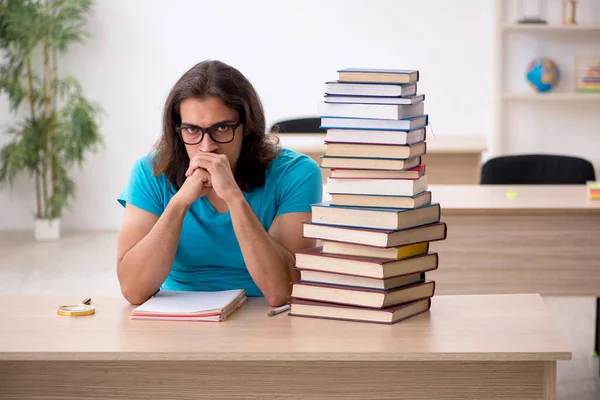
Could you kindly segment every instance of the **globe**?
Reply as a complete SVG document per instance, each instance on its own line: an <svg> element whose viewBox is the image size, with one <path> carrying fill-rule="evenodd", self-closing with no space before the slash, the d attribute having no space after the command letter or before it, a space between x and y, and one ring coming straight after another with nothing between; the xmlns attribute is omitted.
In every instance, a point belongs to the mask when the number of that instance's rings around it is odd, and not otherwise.
<svg viewBox="0 0 600 400"><path fill-rule="evenodd" d="M531 87L538 92L546 92L551 90L556 85L560 78L560 72L555 62L548 58L536 58L529 63L526 74L527 79Z"/></svg>

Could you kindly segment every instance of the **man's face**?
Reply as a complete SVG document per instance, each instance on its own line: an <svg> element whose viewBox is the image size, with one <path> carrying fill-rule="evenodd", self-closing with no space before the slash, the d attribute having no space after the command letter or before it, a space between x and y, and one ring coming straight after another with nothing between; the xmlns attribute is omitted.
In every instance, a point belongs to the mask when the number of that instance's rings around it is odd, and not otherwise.
<svg viewBox="0 0 600 400"><path fill-rule="evenodd" d="M187 153L190 159L200 152L208 152L226 155L234 172L242 147L244 125L239 125L235 130L230 126L238 124L240 118L237 111L224 104L219 97L209 96L201 99L195 98L185 98L180 105L181 124L182 128L181 134L185 142L192 143L197 142L202 137L201 143L185 145ZM212 131L216 142L206 131L203 137L199 128L208 128L213 127ZM227 143L218 143L217 141L229 141L233 135L233 140Z"/></svg>

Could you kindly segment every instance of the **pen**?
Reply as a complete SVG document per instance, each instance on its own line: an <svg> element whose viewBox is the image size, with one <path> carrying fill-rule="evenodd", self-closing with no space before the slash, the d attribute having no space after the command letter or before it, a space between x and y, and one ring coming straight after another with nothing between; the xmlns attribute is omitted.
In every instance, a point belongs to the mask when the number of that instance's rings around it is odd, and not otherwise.
<svg viewBox="0 0 600 400"><path fill-rule="evenodd" d="M274 316L281 313L286 311L290 309L290 304L286 304L279 307L275 308L271 310L266 314L269 316Z"/></svg>

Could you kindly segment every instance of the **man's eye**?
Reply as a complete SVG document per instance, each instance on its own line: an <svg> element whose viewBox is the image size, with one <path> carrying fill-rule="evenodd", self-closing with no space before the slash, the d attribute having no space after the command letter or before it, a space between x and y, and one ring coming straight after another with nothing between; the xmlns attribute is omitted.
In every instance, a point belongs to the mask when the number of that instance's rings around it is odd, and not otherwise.
<svg viewBox="0 0 600 400"><path fill-rule="evenodd" d="M197 134L199 131L199 129L192 127L186 127L185 129L186 133L191 134Z"/></svg>
<svg viewBox="0 0 600 400"><path fill-rule="evenodd" d="M216 127L216 131L219 132L226 132L229 128L229 126L227 125L220 125Z"/></svg>

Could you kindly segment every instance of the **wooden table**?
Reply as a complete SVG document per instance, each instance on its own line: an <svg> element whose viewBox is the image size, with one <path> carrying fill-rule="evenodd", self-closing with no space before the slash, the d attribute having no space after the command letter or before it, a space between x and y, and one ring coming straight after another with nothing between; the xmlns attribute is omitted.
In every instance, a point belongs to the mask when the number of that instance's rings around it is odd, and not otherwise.
<svg viewBox="0 0 600 400"><path fill-rule="evenodd" d="M164 399L204 398L215 399L253 398L278 399L320 398L337 399L492 399L501 394L503 399L555 399L556 361L571 359L571 354L546 310L540 295L435 296L431 311L395 325L381 325L291 317L284 314L266 317L268 308L263 299L251 299L226 322L216 323L130 321L131 307L121 298L92 299L98 313L84 317L63 317L55 315L56 306L75 300L53 296L5 296L0 296L0 398L23 399L104 399L111 398Z"/></svg>
<svg viewBox="0 0 600 400"><path fill-rule="evenodd" d="M485 137L480 135L466 136L432 136L429 131L426 138L427 146L427 153L423 159L427 166L428 179L431 184L478 184L480 180L481 160L481 155L486 150ZM308 155L320 164L320 157L325 153L325 146L324 141L327 134L321 133L286 133L277 135L280 139L282 147L288 148ZM323 182L326 183L326 179L329 174L329 169L323 169Z"/></svg>
<svg viewBox="0 0 600 400"><path fill-rule="evenodd" d="M587 196L587 188L582 185L431 185L432 198L442 206L442 220L448 224L447 240L431 243L431 250L439 252L440 263L438 270L428 273L428 278L436 281L438 294L538 293L543 295L566 296L597 296L595 352L600 354L600 201L590 200ZM507 196L510 190L516 193L516 197ZM330 199L324 186L324 199Z"/></svg>

